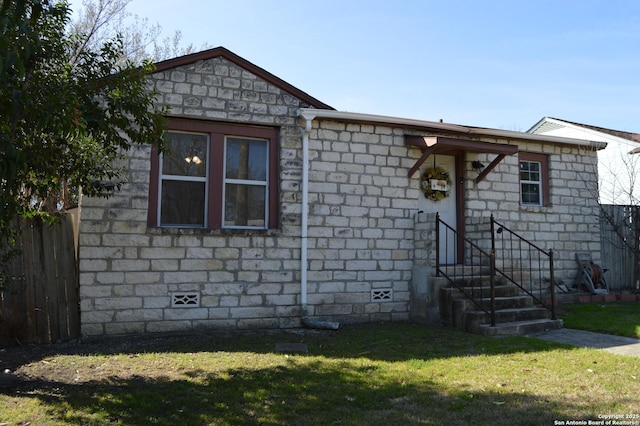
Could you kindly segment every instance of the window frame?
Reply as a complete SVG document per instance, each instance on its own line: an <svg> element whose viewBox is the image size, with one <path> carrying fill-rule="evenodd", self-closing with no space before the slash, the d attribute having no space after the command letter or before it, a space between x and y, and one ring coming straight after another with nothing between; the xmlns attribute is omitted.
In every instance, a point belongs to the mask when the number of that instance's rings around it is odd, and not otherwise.
<svg viewBox="0 0 640 426"><path fill-rule="evenodd" d="M160 223L162 214L162 189L166 181L179 182L197 182L204 183L204 189L205 199L203 205L203 225L176 224L169 224L163 225L164 227L179 228L192 228L197 229L206 228L208 223L208 205L207 201L209 196L209 179L210 167L206 168L204 176L194 176L171 174L164 174L164 156L159 155L158 178L158 182L159 186L158 191L157 216L157 222ZM178 133L184 135L202 135L206 137L206 163L208 167L211 154L211 145L209 135L196 132L170 130L169 132Z"/></svg>
<svg viewBox="0 0 640 426"><path fill-rule="evenodd" d="M252 137L241 137L234 135L225 135L224 140L224 168L223 173L222 198L224 204L222 208L223 212L222 224L224 229L264 229L263 227L259 227L247 225L243 226L228 226L224 225L226 212L227 192L229 185L238 185L246 188L253 187L263 187L265 192L265 206L263 218L266 225L269 221L269 209L266 207L269 200L269 178L270 174L269 167L269 161L270 155L268 147L270 141L267 139ZM267 143L267 160L265 166L265 180L260 180L236 178L231 178L227 176L228 167L229 139L252 141L263 141Z"/></svg>
<svg viewBox="0 0 640 426"><path fill-rule="evenodd" d="M157 228L198 229L258 230L279 229L279 132L278 128L172 117L167 119L167 126L166 131L201 134L207 134L209 141L208 150L209 156L208 161L205 223L204 227L161 225L159 215L161 196L160 191L161 167L161 155L156 147L152 147L148 215L147 222L148 226ZM232 137L268 140L267 155L267 173L266 194L267 200L265 206L266 221L264 227L249 227L245 226L235 227L224 226L224 201L226 137Z"/></svg>
<svg viewBox="0 0 640 426"><path fill-rule="evenodd" d="M548 157L546 154L526 152L518 152L518 176L520 205L523 207L545 207L550 206L549 175ZM523 203L522 194L523 194L522 185L524 183L521 179L520 170L522 162L536 162L540 164L540 177L541 197L540 204L533 204ZM526 181L524 182L528 183L530 182Z"/></svg>

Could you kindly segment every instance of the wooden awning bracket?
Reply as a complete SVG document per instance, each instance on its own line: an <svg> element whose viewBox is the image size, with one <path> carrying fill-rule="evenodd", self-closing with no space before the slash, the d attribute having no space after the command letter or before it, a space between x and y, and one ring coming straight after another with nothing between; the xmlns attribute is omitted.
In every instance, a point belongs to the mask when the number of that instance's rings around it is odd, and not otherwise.
<svg viewBox="0 0 640 426"><path fill-rule="evenodd" d="M483 180L498 164L499 163L505 158L506 154L499 154L486 168L485 167L476 178L475 181L476 184Z"/></svg>
<svg viewBox="0 0 640 426"><path fill-rule="evenodd" d="M436 145L435 140L430 146L428 141L426 141L427 138L422 138L426 140L423 145L413 145L418 147L423 151L421 156L410 170L409 173L409 177L411 177L415 174L430 155L433 154L436 149Z"/></svg>
<svg viewBox="0 0 640 426"><path fill-rule="evenodd" d="M405 144L409 146L413 146L421 149L422 153L420 157L409 171L408 176L411 177L416 173L425 162L429 156L437 154L452 155L461 152L494 153L499 155L474 179L476 183L481 181L508 155L512 155L518 153L518 148L516 145L500 144L474 140L460 139L437 136L421 136L405 135Z"/></svg>

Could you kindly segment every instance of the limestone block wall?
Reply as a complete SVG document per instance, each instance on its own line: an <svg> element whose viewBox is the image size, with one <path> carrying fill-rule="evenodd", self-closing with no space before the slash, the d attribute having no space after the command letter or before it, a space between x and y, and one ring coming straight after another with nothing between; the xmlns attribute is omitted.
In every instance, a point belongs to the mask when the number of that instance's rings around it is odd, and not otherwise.
<svg viewBox="0 0 640 426"><path fill-rule="evenodd" d="M598 187L596 168L597 152L566 145L545 145L530 143L519 145L520 152L542 153L548 156L549 166L550 205L541 207L523 206L519 204L519 161L517 155L507 156L493 172L488 174L484 180L476 185L473 181L475 173L469 163L475 159L487 165L494 157L489 154L467 154L465 169L467 201L465 207L467 235L472 236L488 233L488 217L493 213L495 219L510 229L544 249L554 251L556 280L571 285L577 272L576 251L590 252L595 262L600 262L600 247Z"/></svg>
<svg viewBox="0 0 640 426"><path fill-rule="evenodd" d="M352 321L405 320L409 318L409 290L414 252L414 216L417 212L418 198L417 183L407 177L407 171L414 162L404 144L404 130L381 126L323 121L315 121L310 136L310 193L309 244L310 314L321 316L329 315L338 320Z"/></svg>
<svg viewBox="0 0 640 426"><path fill-rule="evenodd" d="M273 126L280 128L280 173L281 229L260 232L147 228L151 149L137 146L128 154L126 186L110 199L83 198L81 207L80 264L81 327L83 335L95 335L186 330L202 327L229 328L263 328L292 327L298 325L300 252L299 207L300 156L301 132L296 125L297 109L306 105L294 97L221 57L153 74L149 84L159 92L158 105L169 106L173 116Z"/></svg>
<svg viewBox="0 0 640 426"><path fill-rule="evenodd" d="M171 229L147 227L151 148L138 146L129 152L126 163L127 181L122 190L108 199L82 198L79 259L82 335L96 335L190 330L205 327L236 329L259 328L286 328L300 326L300 215L301 151L302 129L297 122L297 110L306 104L221 57L154 74L149 84L159 91L158 104L170 106L173 116L279 127L280 228L266 231ZM390 128L315 122L312 137L308 304L309 316L346 322L408 320L413 238L411 210L416 208L417 190L410 187L406 174L407 151L401 132Z"/></svg>

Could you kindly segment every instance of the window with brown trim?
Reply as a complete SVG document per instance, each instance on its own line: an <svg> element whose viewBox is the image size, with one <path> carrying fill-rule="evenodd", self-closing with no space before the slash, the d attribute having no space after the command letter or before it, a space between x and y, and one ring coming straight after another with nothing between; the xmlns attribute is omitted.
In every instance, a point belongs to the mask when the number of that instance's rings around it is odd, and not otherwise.
<svg viewBox="0 0 640 426"><path fill-rule="evenodd" d="M221 228L234 229L272 229L278 227L278 130L274 128L241 125L195 120L171 118L165 135L168 149L161 155L155 150L152 155L148 223L152 227L194 228L215 229Z"/></svg>
<svg viewBox="0 0 640 426"><path fill-rule="evenodd" d="M519 171L520 193L520 203L524 206L549 206L549 186L548 159L547 155L535 153L519 152Z"/></svg>

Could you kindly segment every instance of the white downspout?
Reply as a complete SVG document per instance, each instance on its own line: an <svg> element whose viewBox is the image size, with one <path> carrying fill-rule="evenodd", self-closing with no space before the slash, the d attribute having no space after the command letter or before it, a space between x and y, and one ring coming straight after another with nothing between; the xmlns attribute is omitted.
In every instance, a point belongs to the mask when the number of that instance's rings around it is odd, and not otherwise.
<svg viewBox="0 0 640 426"><path fill-rule="evenodd" d="M302 143L302 189L301 224L301 319L304 326L311 328L328 329L337 330L341 325L336 322L310 320L308 317L307 303L308 259L308 228L309 206L309 137L312 127L312 122L315 114L306 113L301 114L305 121Z"/></svg>
<svg viewBox="0 0 640 426"><path fill-rule="evenodd" d="M307 287L308 265L308 225L309 205L308 198L309 192L308 188L309 174L309 136L312 126L312 121L313 117L305 117L305 125L302 142L302 181L301 232L301 301L302 317L306 319L307 313Z"/></svg>

